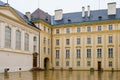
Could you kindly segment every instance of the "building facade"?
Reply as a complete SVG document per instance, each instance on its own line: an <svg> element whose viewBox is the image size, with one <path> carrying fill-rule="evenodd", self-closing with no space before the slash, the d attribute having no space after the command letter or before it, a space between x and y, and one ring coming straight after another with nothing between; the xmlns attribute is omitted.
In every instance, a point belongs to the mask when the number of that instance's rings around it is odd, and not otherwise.
<svg viewBox="0 0 120 80"><path fill-rule="evenodd" d="M120 59L119 61L120 55L120 19L120 14L119 16L120 9L118 8L116 8L116 3L108 3L108 9L102 10L96 10L92 11L90 10L90 6L86 7L89 9L86 11L85 12L85 7L82 7L82 12L69 13L63 14L63 12L61 9L57 10L55 10L55 15L53 16L51 16L51 23L47 15L43 13L42 12L40 9L41 15L45 17L40 17L37 13L39 13L35 11L32 15L32 20L35 24L39 24L39 26L41 30L41 36L45 35L47 37L45 29L49 28L47 27L51 28L51 33L47 33L51 36L51 54L47 56L47 54L45 57L44 52L48 51L41 51L44 50L44 38L41 37L41 42L40 40L42 47L40 48L41 52L41 68L45 70L45 66L42 66L47 63L44 61L47 57L49 61L50 61L47 66L49 66L49 69L62 70L120 70ZM44 32L45 32L44 35L43 32Z"/></svg>
<svg viewBox="0 0 120 80"><path fill-rule="evenodd" d="M29 20L20 12L12 8L7 4L4 3L0 1L0 33L0 72L11 71L9 72L20 71L24 71L32 69L34 66L37 67L38 62L35 62L33 55L39 53L38 46L39 48L39 29L35 28L33 24L26 21Z"/></svg>
<svg viewBox="0 0 120 80"><path fill-rule="evenodd" d="M32 69L37 68L45 69L64 70L120 70L120 13L120 8L116 8L116 3L108 3L108 9L100 10L90 10L90 6L87 7L88 11L85 11L85 7L82 7L82 11L80 12L68 13L63 13L62 9L56 10L55 9L55 14L56 15L52 16L45 12L39 9L35 10L32 14L28 12L25 15L15 9L4 3L0 1L0 55L0 72L4 72L7 70L11 72L16 71L23 71Z"/></svg>

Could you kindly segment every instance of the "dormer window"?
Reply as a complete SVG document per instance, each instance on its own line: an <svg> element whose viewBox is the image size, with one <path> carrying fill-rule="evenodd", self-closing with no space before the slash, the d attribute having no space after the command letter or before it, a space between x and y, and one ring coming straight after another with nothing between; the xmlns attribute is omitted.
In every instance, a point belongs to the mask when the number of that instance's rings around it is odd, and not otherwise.
<svg viewBox="0 0 120 80"><path fill-rule="evenodd" d="M102 20L102 16L100 16L99 15L98 20Z"/></svg>

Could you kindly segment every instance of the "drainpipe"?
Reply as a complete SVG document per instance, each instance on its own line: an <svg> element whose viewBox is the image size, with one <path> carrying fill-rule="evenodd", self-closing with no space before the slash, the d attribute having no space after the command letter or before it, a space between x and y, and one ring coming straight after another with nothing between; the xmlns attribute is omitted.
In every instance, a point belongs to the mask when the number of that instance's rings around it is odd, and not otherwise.
<svg viewBox="0 0 120 80"><path fill-rule="evenodd" d="M39 31L39 69L40 67L40 29ZM40 27L38 23L39 29Z"/></svg>

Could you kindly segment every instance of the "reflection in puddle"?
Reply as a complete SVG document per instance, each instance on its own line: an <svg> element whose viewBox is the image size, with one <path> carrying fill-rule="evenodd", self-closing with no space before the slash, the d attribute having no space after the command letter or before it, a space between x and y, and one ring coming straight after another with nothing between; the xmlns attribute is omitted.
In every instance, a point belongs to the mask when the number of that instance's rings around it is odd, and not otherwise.
<svg viewBox="0 0 120 80"><path fill-rule="evenodd" d="M120 80L120 72L100 72L94 71L96 72L84 71L42 71L36 72L38 71L29 72L29 71L27 72L20 72L8 73L0 74L0 80Z"/></svg>

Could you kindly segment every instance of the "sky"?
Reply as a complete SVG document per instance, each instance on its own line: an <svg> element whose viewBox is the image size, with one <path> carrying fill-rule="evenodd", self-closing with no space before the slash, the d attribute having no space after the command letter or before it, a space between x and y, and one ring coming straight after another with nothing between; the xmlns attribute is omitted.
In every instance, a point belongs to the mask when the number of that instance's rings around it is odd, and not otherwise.
<svg viewBox="0 0 120 80"><path fill-rule="evenodd" d="M61 9L63 10L63 13L80 12L82 10L82 6L86 7L85 8L85 10L87 10L87 6L90 5L90 9L93 10L103 9L107 9L107 3L116 2L117 5L115 6L118 8L120 8L120 0L8 0L8 2L10 5L11 6L16 9L23 13L24 15L26 11L27 12L32 12L30 13L34 12L37 8L39 8L48 13L51 15L54 15L54 10ZM7 0L6 0L2 0L0 1L7 2Z"/></svg>

